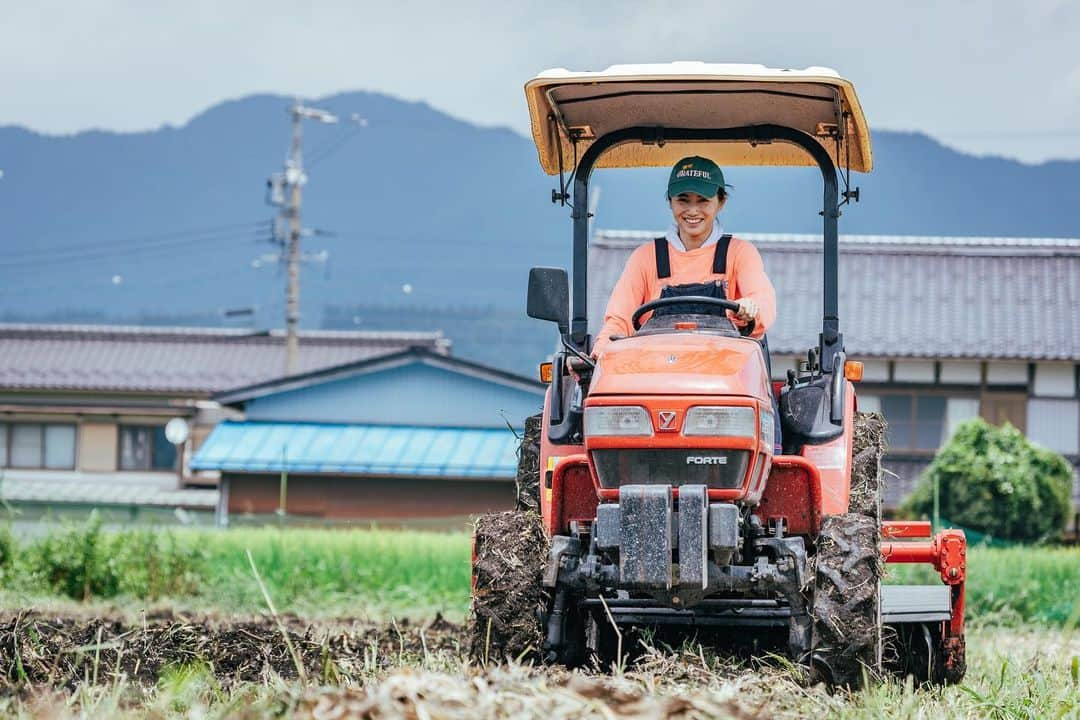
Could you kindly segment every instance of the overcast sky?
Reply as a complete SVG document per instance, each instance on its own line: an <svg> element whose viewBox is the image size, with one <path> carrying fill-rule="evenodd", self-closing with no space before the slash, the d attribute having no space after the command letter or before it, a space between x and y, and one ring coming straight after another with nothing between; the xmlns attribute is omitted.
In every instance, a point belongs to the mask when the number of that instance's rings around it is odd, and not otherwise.
<svg viewBox="0 0 1080 720"><path fill-rule="evenodd" d="M422 1L185 0L181 2L133 0L0 0L0 124L18 124L55 134L94 128L133 130L182 123L217 102L255 92L273 92L315 97L345 90L374 90L429 103L458 117L483 125L506 125L527 133L523 82L549 66L591 71L617 63L686 60L760 63L776 67L831 66L854 82L873 128L924 131L954 147L981 154L997 154L1033 162L1080 156L1080 0L907 1L809 2L805 0L670 2L635 2L624 0L452 2Z"/></svg>

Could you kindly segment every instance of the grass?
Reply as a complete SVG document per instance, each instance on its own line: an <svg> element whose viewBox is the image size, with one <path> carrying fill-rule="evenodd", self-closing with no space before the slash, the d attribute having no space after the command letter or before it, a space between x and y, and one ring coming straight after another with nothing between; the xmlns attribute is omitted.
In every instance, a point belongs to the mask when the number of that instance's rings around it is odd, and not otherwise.
<svg viewBox="0 0 1080 720"><path fill-rule="evenodd" d="M305 615L326 615L328 610L357 616L388 617L406 607L423 616L439 611L461 617L467 609L470 578L470 539L467 534L379 529L338 531L307 529L243 529L214 533L194 531L178 533L179 542L200 548L204 554L202 567L206 569L198 595L214 599L216 605L225 610L249 611L264 607L263 596L253 580L246 554L248 549L275 603L283 610Z"/></svg>
<svg viewBox="0 0 1080 720"><path fill-rule="evenodd" d="M0 699L0 714L13 717L158 718L187 717L226 718L298 717L461 718L602 718L619 717L742 718L751 717L921 720L925 718L1080 718L1080 634L1042 629L983 629L969 637L969 673L961 686L924 690L903 681L888 681L858 693L829 694L822 686L802 687L785 664L741 665L690 644L672 651L650 651L640 663L614 676L517 666L476 669L451 652L395 656L390 663L363 664L356 674L330 684L275 681L223 686L206 665L179 667L163 675L155 688L144 690L124 681L95 687L84 685L69 693L25 692Z"/></svg>
<svg viewBox="0 0 1080 720"><path fill-rule="evenodd" d="M425 617L440 612L460 620L468 607L470 540L468 534L402 530L240 529L225 531L189 530L107 532L93 525L70 527L20 545L9 538L0 571L0 606L14 607L64 605L64 598L96 604L120 601L145 607L164 603L179 609L250 613L265 609L264 596L253 577L248 550L273 600L282 611L312 617L339 615L364 619L382 619L407 613Z"/></svg>
<svg viewBox="0 0 1080 720"><path fill-rule="evenodd" d="M19 717L296 717L350 715L381 717L635 717L814 717L859 720L870 718L1080 718L1080 548L973 547L969 553L968 615L968 676L959 687L924 690L894 679L855 694L835 694L801 686L786 663L739 666L695 646L647 654L644 662L611 676L519 667L480 669L469 665L457 651L400 652L388 657L360 644L351 670L315 673L308 683L279 680L226 684L206 665L179 666L165 672L155 687L147 689L122 679L69 691L41 690L0 697L0 715ZM268 604L251 568L253 562L268 594L281 611L313 618L335 616L375 619L430 616L439 611L460 620L468 606L469 535L415 531L290 529L180 530L164 533L110 533L82 526L27 543L3 541L0 602L14 608L54 606L61 591L77 596L88 587L119 593L110 599L91 595L82 612L95 613L95 603L112 602L129 611L162 601L175 608L251 613L263 611ZM889 564L890 582L940 582L928 568ZM183 594L149 598L173 582L164 575L184 574Z"/></svg>
<svg viewBox="0 0 1080 720"><path fill-rule="evenodd" d="M91 524L66 529L26 543L0 539L0 606L21 607L53 603L65 596L75 600L139 602L141 608L163 602L180 609L254 613L265 608L264 597L253 576L247 555L248 549L272 599L282 612L315 618L342 616L378 620L408 614L422 618L441 612L454 620L463 618L468 608L470 539L467 533L368 529L253 529L107 532ZM971 547L966 615L973 624L1012 626L1032 623L1075 628L1080 622L1080 548L1034 546L1005 548ZM888 583L940 583L929 566L888 564Z"/></svg>
<svg viewBox="0 0 1080 720"><path fill-rule="evenodd" d="M969 549L968 580L966 587L967 618L977 624L1013 626L1029 623L1076 627L1080 624L1080 548L1025 546L994 548L976 546ZM941 582L939 576L928 566L888 564L888 582L920 584Z"/></svg>

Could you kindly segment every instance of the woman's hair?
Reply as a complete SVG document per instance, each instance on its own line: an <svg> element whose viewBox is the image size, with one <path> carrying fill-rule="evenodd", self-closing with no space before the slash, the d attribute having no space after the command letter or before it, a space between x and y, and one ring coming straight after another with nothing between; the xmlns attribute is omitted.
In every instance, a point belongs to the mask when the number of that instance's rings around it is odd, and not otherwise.
<svg viewBox="0 0 1080 720"><path fill-rule="evenodd" d="M717 197L721 202L725 201L729 194L726 188L721 185L718 189ZM672 198L665 196L665 199L670 202Z"/></svg>

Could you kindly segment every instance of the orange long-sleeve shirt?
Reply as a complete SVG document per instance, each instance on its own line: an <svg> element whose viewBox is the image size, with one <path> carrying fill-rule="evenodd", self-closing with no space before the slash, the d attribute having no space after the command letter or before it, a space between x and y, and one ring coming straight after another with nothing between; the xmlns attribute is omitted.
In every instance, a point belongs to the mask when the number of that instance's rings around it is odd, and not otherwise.
<svg viewBox="0 0 1080 720"><path fill-rule="evenodd" d="M758 304L759 311L752 337L760 338L776 319L776 299L774 287L766 274L760 254L753 244L732 236L728 249L725 274L712 273L715 246L711 245L683 252L668 244L671 276L662 280L657 277L655 245L652 241L636 248L630 257L612 293L606 310L604 323L596 339L594 353L599 354L610 342L610 335L628 336L633 333L631 316L639 306L660 296L664 286L727 280L729 299L751 298ZM745 325L733 319L733 314L727 313L737 325Z"/></svg>

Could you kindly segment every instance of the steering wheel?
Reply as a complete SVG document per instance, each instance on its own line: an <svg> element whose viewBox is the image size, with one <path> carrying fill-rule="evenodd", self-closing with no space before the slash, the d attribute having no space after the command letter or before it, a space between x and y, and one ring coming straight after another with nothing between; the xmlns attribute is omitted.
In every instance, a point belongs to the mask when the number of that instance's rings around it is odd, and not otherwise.
<svg viewBox="0 0 1080 720"><path fill-rule="evenodd" d="M662 307L668 307L674 305L691 303L712 305L718 308L735 312L739 311L739 304L729 300L704 296L686 296L682 297L676 297L660 298L646 303L637 308L632 316L632 323L635 331L641 330L640 317L646 313Z"/></svg>

